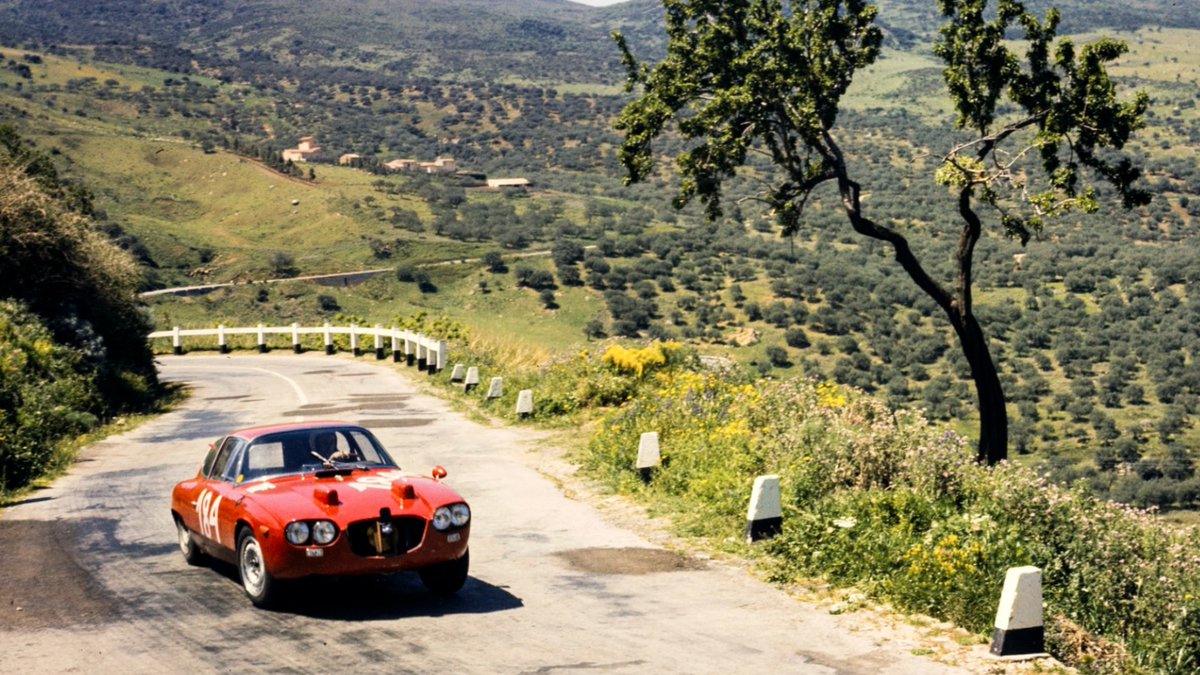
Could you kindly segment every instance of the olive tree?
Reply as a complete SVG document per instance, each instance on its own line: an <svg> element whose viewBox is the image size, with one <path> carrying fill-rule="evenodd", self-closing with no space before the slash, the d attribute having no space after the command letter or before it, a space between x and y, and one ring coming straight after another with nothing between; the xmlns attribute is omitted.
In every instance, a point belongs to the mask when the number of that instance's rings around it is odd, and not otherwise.
<svg viewBox="0 0 1200 675"><path fill-rule="evenodd" d="M904 232L871 216L837 125L840 102L856 74L880 55L882 32L875 24L877 8L861 0L663 0L668 41L665 57L653 66L638 64L623 36L613 33L629 73L628 87L640 93L623 111L616 124L624 134L620 155L629 183L644 180L654 169L653 142L672 125L687 144L676 160L681 184L673 205L681 207L698 198L711 218L721 216L722 186L754 154L766 157L776 169L766 190L742 197L764 201L788 236L803 224L805 205L817 189L831 185L847 223L856 233L887 243L904 272L946 313L974 379L980 416L979 460L993 463L1006 458L1008 422L1002 386L983 331L973 311L973 256L985 225L1026 243L1053 217L1099 209L1096 182L1111 182L1126 208L1148 202L1148 194L1134 186L1141 172L1118 152L1141 124L1148 100L1143 93L1122 102L1105 66L1126 51L1123 43L1105 39L1079 48L1055 33L1061 16L1055 9L1038 19L1015 0L937 0L946 21L934 46L958 117L950 146L936 150L941 160L935 174L956 202L958 219L945 225L958 231L952 279L936 279L915 255ZM1011 37L1023 37L1021 56Z"/></svg>

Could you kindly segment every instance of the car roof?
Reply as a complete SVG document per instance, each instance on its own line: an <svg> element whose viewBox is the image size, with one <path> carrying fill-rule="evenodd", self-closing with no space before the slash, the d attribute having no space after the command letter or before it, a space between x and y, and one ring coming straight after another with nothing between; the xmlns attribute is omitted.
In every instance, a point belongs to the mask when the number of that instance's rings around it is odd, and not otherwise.
<svg viewBox="0 0 1200 675"><path fill-rule="evenodd" d="M364 429L361 425L354 424L346 422L325 420L326 421L298 422L250 427L231 432L228 436L235 436L250 441L265 435L280 432L302 430L311 430L327 428L348 428Z"/></svg>

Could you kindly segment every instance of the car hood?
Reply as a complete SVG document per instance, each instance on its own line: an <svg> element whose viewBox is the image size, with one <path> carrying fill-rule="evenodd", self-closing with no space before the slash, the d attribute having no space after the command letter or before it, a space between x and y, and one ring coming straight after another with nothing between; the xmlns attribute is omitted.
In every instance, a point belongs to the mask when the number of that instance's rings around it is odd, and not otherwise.
<svg viewBox="0 0 1200 675"><path fill-rule="evenodd" d="M434 510L442 506L464 501L456 491L433 479L396 469L378 469L366 471L357 470L347 475L325 475L309 474L274 477L247 483L240 487L245 501L269 511L282 522L299 519L327 518L342 523L379 517L381 509L387 508L393 516L417 516L429 518Z"/></svg>

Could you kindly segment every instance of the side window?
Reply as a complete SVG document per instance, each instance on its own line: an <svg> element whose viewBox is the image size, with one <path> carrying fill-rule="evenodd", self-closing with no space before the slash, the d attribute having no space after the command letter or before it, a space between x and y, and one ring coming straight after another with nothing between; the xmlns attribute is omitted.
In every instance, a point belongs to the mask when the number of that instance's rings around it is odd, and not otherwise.
<svg viewBox="0 0 1200 675"><path fill-rule="evenodd" d="M241 439L230 437L225 440L218 453L209 474L210 478L222 480L232 480L234 471L236 470L233 460L238 459L237 452L244 443Z"/></svg>
<svg viewBox="0 0 1200 675"><path fill-rule="evenodd" d="M203 476L208 477L211 475L214 463L220 448L225 440L225 438L221 438L212 444L205 458L201 472Z"/></svg>

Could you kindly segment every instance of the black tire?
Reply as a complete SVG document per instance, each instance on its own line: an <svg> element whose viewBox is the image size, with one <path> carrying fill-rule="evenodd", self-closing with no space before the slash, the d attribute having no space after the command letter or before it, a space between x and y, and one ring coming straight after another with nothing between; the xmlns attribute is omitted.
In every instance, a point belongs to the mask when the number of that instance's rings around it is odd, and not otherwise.
<svg viewBox="0 0 1200 675"><path fill-rule="evenodd" d="M251 530L244 528L238 535L237 558L239 574L243 588L252 603L258 607L269 607L276 598L276 583L266 566L259 543Z"/></svg>
<svg viewBox="0 0 1200 675"><path fill-rule="evenodd" d="M180 550L187 564L195 566L203 565L206 561L207 557L196 543L189 530L180 517L175 516L174 519L176 525L178 542Z"/></svg>
<svg viewBox="0 0 1200 675"><path fill-rule="evenodd" d="M418 570L419 575L423 583L429 591L437 595L448 596L457 593L463 586L468 577L469 565L469 549L458 559L437 564Z"/></svg>

